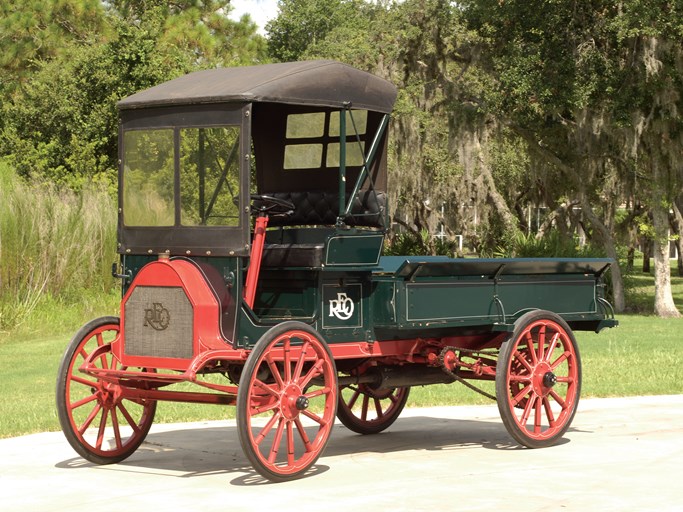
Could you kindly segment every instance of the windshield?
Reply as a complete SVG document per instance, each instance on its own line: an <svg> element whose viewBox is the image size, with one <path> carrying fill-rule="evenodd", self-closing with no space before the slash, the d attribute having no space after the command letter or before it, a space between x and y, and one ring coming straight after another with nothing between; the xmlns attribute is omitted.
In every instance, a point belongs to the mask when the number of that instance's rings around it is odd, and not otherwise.
<svg viewBox="0 0 683 512"><path fill-rule="evenodd" d="M223 226L236 227L240 226L239 203L239 163L240 129L236 126L166 128L126 130L123 135L123 223L128 226Z"/></svg>

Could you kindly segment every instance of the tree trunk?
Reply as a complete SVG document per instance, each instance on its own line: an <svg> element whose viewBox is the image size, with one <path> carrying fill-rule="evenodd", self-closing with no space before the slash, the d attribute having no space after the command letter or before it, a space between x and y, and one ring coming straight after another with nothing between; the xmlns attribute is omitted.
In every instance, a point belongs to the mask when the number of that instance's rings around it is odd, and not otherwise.
<svg viewBox="0 0 683 512"><path fill-rule="evenodd" d="M643 257L642 272L648 274L651 272L651 262L652 242L648 237L644 237L642 242L643 252Z"/></svg>
<svg viewBox="0 0 683 512"><path fill-rule="evenodd" d="M476 145L478 153L477 157L479 162L480 174L479 178L483 185L483 189L487 191L487 195L511 237L515 236L521 232L517 217L512 213L505 200L498 190L487 158L477 138Z"/></svg>
<svg viewBox="0 0 683 512"><path fill-rule="evenodd" d="M683 277L683 215L677 203L673 203L673 216L671 224L674 234L678 237L676 238L677 258L677 267L679 276Z"/></svg>
<svg viewBox="0 0 683 512"><path fill-rule="evenodd" d="M654 303L655 314L661 317L680 317L681 315L673 301L670 274L669 251L669 227L668 206L661 205L661 201L653 201L653 206L652 210L653 218L653 225L655 233L654 247L655 285L655 305Z"/></svg>
<svg viewBox="0 0 683 512"><path fill-rule="evenodd" d="M613 236L605 225L597 216L593 210L588 200L584 197L582 200L582 209L588 220L595 230L604 247L608 257L614 259L615 263L611 267L612 277L614 309L619 314L625 310L625 297L622 273L618 261L618 256Z"/></svg>
<svg viewBox="0 0 683 512"><path fill-rule="evenodd" d="M627 272L629 272L633 271L634 266L635 248L631 246L628 248L627 257L627 264L626 268Z"/></svg>

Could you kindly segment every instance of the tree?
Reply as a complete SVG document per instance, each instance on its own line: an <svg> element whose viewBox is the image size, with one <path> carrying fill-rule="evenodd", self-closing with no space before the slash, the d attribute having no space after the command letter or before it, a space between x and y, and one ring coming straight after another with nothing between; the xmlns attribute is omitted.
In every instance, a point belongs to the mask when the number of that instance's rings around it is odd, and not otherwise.
<svg viewBox="0 0 683 512"><path fill-rule="evenodd" d="M158 37L158 46L190 55L195 55L197 67L249 65L261 62L266 58L266 40L256 32L256 26L247 15L237 22L231 20L228 15L232 8L229 0L179 0L172 2L160 0L112 0L111 5L111 12L129 25L143 24L153 15L163 20Z"/></svg>
<svg viewBox="0 0 683 512"><path fill-rule="evenodd" d="M59 184L78 188L86 181L94 179L116 180L118 121L115 104L118 100L133 93L194 70L217 65L232 65L258 61L264 57L262 38L255 33L255 26L247 19L237 22L218 20L215 3L202 2L195 12L182 11L179 15L165 3L149 1L133 10L120 3L121 12L110 9L108 16L110 35L106 41L85 45L75 41L64 43L54 58L37 61L35 71L28 75L21 87L1 108L4 125L0 139L0 154L4 154L22 175L43 178ZM230 33L241 33L245 38L245 47L228 52L226 45L237 45L240 39L230 38ZM254 37L254 45L250 44L248 34ZM181 33L176 32L179 26L184 27ZM186 2L189 11L193 8Z"/></svg>
<svg viewBox="0 0 683 512"><path fill-rule="evenodd" d="M680 34L681 12L677 4L655 5L634 0L617 3L597 1L579 3L566 1L502 2L490 0L473 0L465 3L467 16L486 42L484 53L489 57L487 69L499 85L489 99L488 107L526 139L538 165L555 168L561 171L566 192L579 200L593 235L601 240L609 256L616 258L616 208L620 203L639 204L631 199L638 189L647 191L646 203L652 213L658 240L655 309L659 315L676 314L668 284L668 260L663 257L663 213L667 218L672 196L664 191L680 191L669 163L675 161L673 154L681 154L679 116L675 114L680 98L680 47L673 34ZM620 285L619 269L614 267L615 307L623 310L624 303ZM638 187L634 178L640 176Z"/></svg>
<svg viewBox="0 0 683 512"><path fill-rule="evenodd" d="M334 28L342 26L350 26L361 19L359 14L364 2L353 0L278 0L279 13L276 18L268 22L265 28L268 36L268 53L274 59L281 62L295 61L300 59L309 47L323 41Z"/></svg>
<svg viewBox="0 0 683 512"><path fill-rule="evenodd" d="M0 68L2 72L0 79L0 95L4 90L11 92L39 62L58 56L68 42L79 42L85 44L91 44L99 40L107 34L104 8L100 0L27 0L20 2L12 0L0 0Z"/></svg>
<svg viewBox="0 0 683 512"><path fill-rule="evenodd" d="M683 151L683 120L680 114L683 103L683 49L679 43L683 30L683 5L679 2L667 2L663 6L633 0L624 3L614 16L610 27L616 44L621 43L621 56L630 64L623 71L623 97L615 103L620 112L628 113L631 123L625 123L617 131L618 139L644 177L642 181L651 212L654 238L655 290L655 313L663 317L681 317L672 297L669 260L669 213L676 210L675 202L683 193L683 173L680 162Z"/></svg>

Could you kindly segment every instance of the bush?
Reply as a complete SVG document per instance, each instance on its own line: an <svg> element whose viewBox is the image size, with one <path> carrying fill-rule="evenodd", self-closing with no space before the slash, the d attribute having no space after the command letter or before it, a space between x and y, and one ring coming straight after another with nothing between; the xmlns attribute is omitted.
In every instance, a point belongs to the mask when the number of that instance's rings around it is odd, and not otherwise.
<svg viewBox="0 0 683 512"><path fill-rule="evenodd" d="M424 230L418 235L412 232L407 232L395 233L391 236L386 238L383 253L384 255L403 256L438 255L443 255L451 257L458 257L458 246L456 242L452 240L445 240L432 236Z"/></svg>
<svg viewBox="0 0 683 512"><path fill-rule="evenodd" d="M81 192L63 191L43 182L26 182L20 179L12 168L0 160L0 330L8 330L21 324L46 296L53 300L78 301L84 290L109 292L114 283L110 276L110 266L116 257L116 210L114 201L105 188L92 185L84 187Z"/></svg>

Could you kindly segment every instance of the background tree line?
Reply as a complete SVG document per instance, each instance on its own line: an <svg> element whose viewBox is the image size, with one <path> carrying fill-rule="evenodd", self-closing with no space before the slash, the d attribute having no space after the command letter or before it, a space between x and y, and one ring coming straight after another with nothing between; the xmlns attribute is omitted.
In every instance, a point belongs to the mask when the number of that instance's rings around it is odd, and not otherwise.
<svg viewBox="0 0 683 512"><path fill-rule="evenodd" d="M629 0L620 1L515 0L406 0L401 2L350 0L280 0L278 16L267 25L264 39L249 18L229 20L230 1L86 0L0 1L0 154L23 178L44 180L76 190L95 180L114 188L117 156L116 101L139 90L200 68L319 58L337 59L384 77L396 84L400 91L393 119L390 160L392 217L396 227L390 238L395 251L459 252L459 241L481 256L556 256L607 255L632 266L636 247L654 255L656 291L655 312L663 317L680 315L672 300L669 265L669 238L678 243L678 270L682 275L683 145L681 106L683 87L683 1ZM615 307L619 312L626 308L622 268L612 270ZM577 244L577 233L588 243Z"/></svg>

